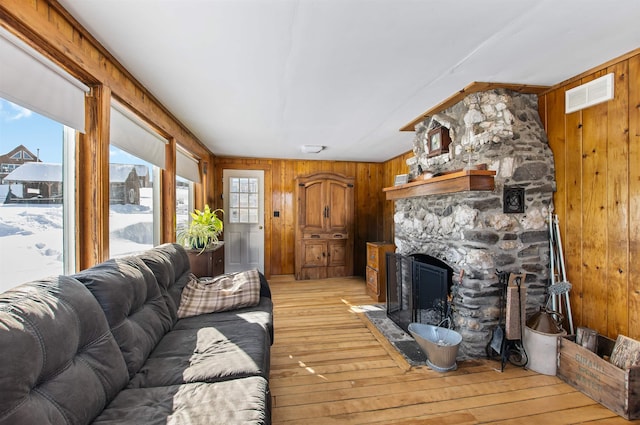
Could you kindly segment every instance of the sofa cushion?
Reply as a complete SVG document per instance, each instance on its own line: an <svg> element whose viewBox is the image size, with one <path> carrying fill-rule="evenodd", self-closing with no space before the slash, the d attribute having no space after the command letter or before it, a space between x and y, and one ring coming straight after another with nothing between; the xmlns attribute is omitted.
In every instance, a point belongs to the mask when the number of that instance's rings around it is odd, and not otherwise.
<svg viewBox="0 0 640 425"><path fill-rule="evenodd" d="M263 425L270 424L270 398L267 380L261 377L250 377L217 383L199 383L160 387L123 390L94 422L94 425L209 425L250 424Z"/></svg>
<svg viewBox="0 0 640 425"><path fill-rule="evenodd" d="M124 356L130 378L140 369L149 354L172 325L172 320L167 306L162 296L157 282L152 272L141 259L133 256L109 260L79 273L73 276L84 284L94 295L104 312L112 332Z"/></svg>
<svg viewBox="0 0 640 425"><path fill-rule="evenodd" d="M271 345L274 340L273 315L273 303L271 299L266 297L261 297L259 302L256 306L221 312L212 313L179 319L175 324L173 330L188 329L195 329L210 326L216 326L226 323L240 323L242 322L258 324L264 328L269 335Z"/></svg>
<svg viewBox="0 0 640 425"><path fill-rule="evenodd" d="M260 281L257 269L241 272L222 275L213 278L199 279L192 275L182 293L178 314L179 319L206 313L219 312L258 305L260 295Z"/></svg>
<svg viewBox="0 0 640 425"><path fill-rule="evenodd" d="M154 248L137 255L147 265L154 275L159 286L160 291L167 306L173 322L177 321L177 313L178 305L169 293L169 289L175 282L175 268L170 257L162 250Z"/></svg>
<svg viewBox="0 0 640 425"><path fill-rule="evenodd" d="M129 388L163 386L195 382L213 382L242 377L258 375L268 378L270 361L269 338L261 325L244 322L228 322L215 327L206 327L195 329L171 330L160 342L141 369L132 379Z"/></svg>
<svg viewBox="0 0 640 425"><path fill-rule="evenodd" d="M21 285L0 295L0 410L0 423L16 425L37 424L86 424L96 417L127 383L127 369L122 355L112 335L102 310L90 292L79 282L69 277L62 276Z"/></svg>

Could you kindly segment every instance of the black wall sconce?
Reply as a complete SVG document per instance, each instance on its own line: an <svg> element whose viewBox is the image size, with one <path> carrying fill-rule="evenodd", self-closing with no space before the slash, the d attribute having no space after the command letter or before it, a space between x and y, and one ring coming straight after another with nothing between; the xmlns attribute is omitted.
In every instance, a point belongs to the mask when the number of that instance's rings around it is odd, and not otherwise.
<svg viewBox="0 0 640 425"><path fill-rule="evenodd" d="M524 213L525 207L525 189L521 187L504 187L503 194L503 213Z"/></svg>

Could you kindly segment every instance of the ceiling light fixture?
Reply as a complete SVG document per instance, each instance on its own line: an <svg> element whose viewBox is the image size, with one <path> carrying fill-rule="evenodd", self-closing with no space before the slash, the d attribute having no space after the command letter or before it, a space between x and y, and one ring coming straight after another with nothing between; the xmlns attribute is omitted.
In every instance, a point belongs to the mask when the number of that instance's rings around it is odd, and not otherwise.
<svg viewBox="0 0 640 425"><path fill-rule="evenodd" d="M302 145L300 150L304 153L318 153L325 149L325 146L319 145Z"/></svg>

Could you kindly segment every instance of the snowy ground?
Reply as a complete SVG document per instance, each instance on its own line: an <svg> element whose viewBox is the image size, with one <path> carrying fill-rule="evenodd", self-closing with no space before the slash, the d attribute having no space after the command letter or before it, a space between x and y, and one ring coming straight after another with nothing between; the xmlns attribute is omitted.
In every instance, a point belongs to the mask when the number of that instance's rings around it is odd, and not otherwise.
<svg viewBox="0 0 640 425"><path fill-rule="evenodd" d="M62 205L24 204L0 204L0 293L18 284L52 275L63 275L63 222ZM112 205L110 209L110 256L116 256L140 251L153 247L152 232L152 208L151 189L141 189L141 205ZM182 198L186 197L188 192L178 190L178 221L187 219L187 211Z"/></svg>

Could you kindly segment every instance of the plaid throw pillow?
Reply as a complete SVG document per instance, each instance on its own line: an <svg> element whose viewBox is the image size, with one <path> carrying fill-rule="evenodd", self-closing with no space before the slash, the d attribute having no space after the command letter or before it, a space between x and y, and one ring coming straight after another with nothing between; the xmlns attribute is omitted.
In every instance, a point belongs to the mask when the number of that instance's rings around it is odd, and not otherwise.
<svg viewBox="0 0 640 425"><path fill-rule="evenodd" d="M260 281L257 269L233 274L222 275L212 278L198 280L193 274L183 290L180 304L177 314L179 319L202 314L229 310L258 305L260 296Z"/></svg>

